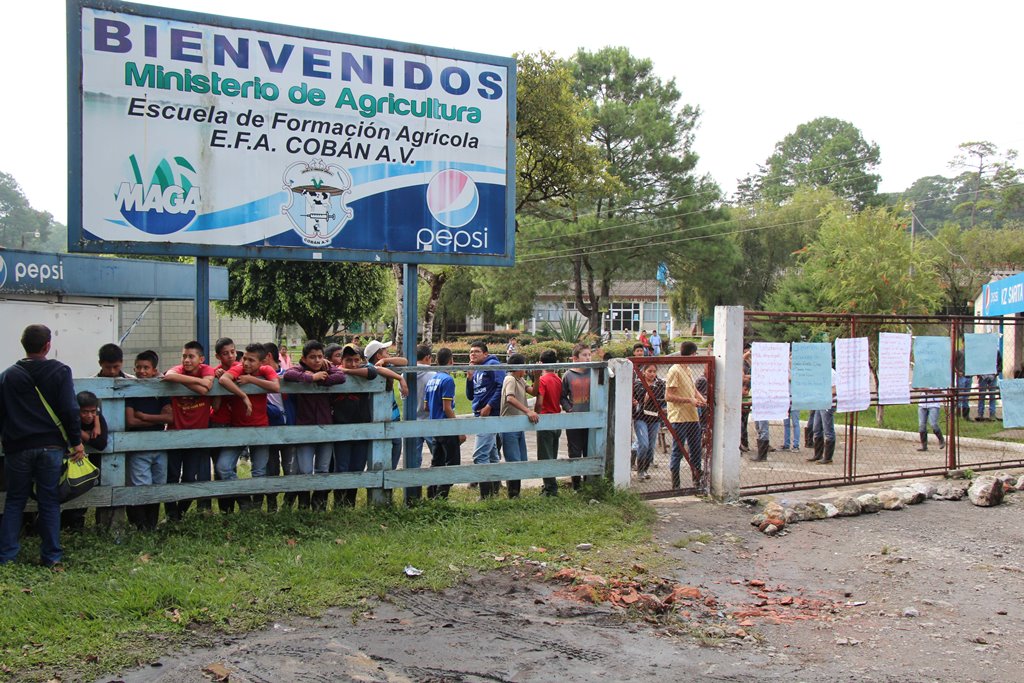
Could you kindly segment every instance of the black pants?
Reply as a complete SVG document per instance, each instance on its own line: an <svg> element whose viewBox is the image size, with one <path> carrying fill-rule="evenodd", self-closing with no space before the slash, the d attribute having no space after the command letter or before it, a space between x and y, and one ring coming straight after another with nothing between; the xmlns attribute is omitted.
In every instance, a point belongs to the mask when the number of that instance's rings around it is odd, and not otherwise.
<svg viewBox="0 0 1024 683"><path fill-rule="evenodd" d="M569 458L576 458L587 457L589 429L565 429ZM572 485L574 490L580 490L582 483L582 477L578 476L572 476Z"/></svg>
<svg viewBox="0 0 1024 683"><path fill-rule="evenodd" d="M459 436L439 436L434 439L434 445L432 451L431 468L461 465L461 457ZM428 485L428 498L434 498L438 497L447 498L451 487L451 484Z"/></svg>

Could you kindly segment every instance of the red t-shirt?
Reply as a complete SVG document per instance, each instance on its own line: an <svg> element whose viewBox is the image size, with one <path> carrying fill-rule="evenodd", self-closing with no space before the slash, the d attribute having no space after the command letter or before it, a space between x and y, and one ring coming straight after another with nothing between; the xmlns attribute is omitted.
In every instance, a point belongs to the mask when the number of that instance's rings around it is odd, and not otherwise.
<svg viewBox="0 0 1024 683"><path fill-rule="evenodd" d="M231 396L232 402L231 423L232 427L259 427L268 426L267 403L267 394L248 394L252 409L251 415L246 416L244 404L238 396ZM278 379L278 374L269 366L261 366L254 376L260 379L271 381ZM233 365L227 372L236 380L244 374L241 363Z"/></svg>
<svg viewBox="0 0 1024 683"><path fill-rule="evenodd" d="M562 412L560 404L562 389L562 382L558 375L552 372L543 374L540 378L539 383L539 392L540 414L554 414Z"/></svg>
<svg viewBox="0 0 1024 683"><path fill-rule="evenodd" d="M211 424L223 426L234 425L232 414L236 407L240 408L244 412L244 406L238 398L232 395L220 397L219 405L213 409L210 419ZM238 368L241 373L241 363L236 362L232 364L230 368L224 371L227 372ZM220 369L224 366L219 364L214 370Z"/></svg>
<svg viewBox="0 0 1024 683"><path fill-rule="evenodd" d="M209 428L211 400L208 396L190 395L191 396L172 397L173 424L172 428L177 430ZM205 378L214 376L216 370L208 365L202 363L195 373L187 373L181 365L176 366L168 371L168 374L179 374Z"/></svg>

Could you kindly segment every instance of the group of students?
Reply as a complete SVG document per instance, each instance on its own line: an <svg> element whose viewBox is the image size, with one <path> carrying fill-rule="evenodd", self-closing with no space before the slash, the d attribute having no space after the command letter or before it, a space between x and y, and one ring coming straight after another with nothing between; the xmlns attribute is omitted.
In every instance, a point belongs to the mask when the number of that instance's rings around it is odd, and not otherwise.
<svg viewBox="0 0 1024 683"><path fill-rule="evenodd" d="M178 383L191 391L184 396L131 398L125 400L125 430L134 431L186 430L216 428L256 428L281 425L358 424L372 422L372 395L366 392L320 393L288 393L288 384L343 385L349 376L371 379L381 375L392 398L392 420L401 419L393 385L397 384L403 399L410 392L405 376L391 368L409 365L407 358L389 355L392 343L373 340L363 348L351 343L325 345L315 339L304 343L300 360L285 369L278 345L251 343L240 352L231 338L220 338L214 345L214 364L207 364L203 344L193 340L183 346L180 363L161 373L158 354L150 349L135 356L134 378ZM373 443L368 440L329 441L291 445L249 445L242 434L235 445L205 449L147 451L127 453L127 476L130 486L211 481L237 479L239 458L248 450L252 478L293 474L365 471ZM542 414L589 411L590 369L569 369L562 378L552 370L534 374L528 387L525 370L505 372L485 368L500 363L483 342L472 343L469 362L482 368L467 373L466 394L476 417L524 415L534 424ZM454 363L451 349L441 348L435 356L429 345L417 348L417 419L455 419L455 378L444 369ZM525 432L477 434L472 459L474 463L515 462L527 461ZM406 468L421 467L423 444L428 445L432 467L460 465L463 435L415 438L406 460ZM78 393L83 441L99 464L96 452L106 449L108 428L94 393ZM263 507L276 511L277 495L221 496L216 499L221 513ZM125 378L123 353L116 344L106 344L99 350L100 377ZM284 505L323 510L327 507L329 491L285 493ZM159 503L128 508L128 519L140 528L151 529L158 523ZM538 430L538 459L556 459L561 430ZM567 429L569 457L586 457L588 435L586 429ZM334 507L355 505L357 489L334 490ZM164 504L167 519L180 519L194 500ZM65 529L84 527L85 510L65 511ZM500 482L479 483L481 499L493 496L500 491ZM391 468L397 468L401 459L402 439L392 440ZM580 344L573 350L573 361L590 362L590 348ZM447 497L451 485L428 486L427 497ZM418 486L405 489L407 503L422 497L424 491ZM545 478L543 493L557 496L557 481ZM520 495L520 481L507 482L508 497ZM507 358L508 365L526 364L525 356L516 353ZM215 382L220 384L230 396L209 396ZM554 350L541 354L541 363L557 363ZM198 500L199 510L212 510L211 499ZM244 393L245 385L260 387L262 393ZM573 488L580 488L581 478L573 477ZM528 396L536 397L535 409L530 407Z"/></svg>

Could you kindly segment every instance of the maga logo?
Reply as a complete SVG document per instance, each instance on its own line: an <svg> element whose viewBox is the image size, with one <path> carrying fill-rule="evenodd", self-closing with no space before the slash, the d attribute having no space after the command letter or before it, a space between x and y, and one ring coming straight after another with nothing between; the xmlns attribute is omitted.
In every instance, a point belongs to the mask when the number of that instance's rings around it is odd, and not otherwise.
<svg viewBox="0 0 1024 683"><path fill-rule="evenodd" d="M195 183L196 170L186 158L177 155L171 162L164 158L156 165L149 185L144 184L140 167L134 154L129 157L135 182L122 182L117 191L115 200L121 214L130 225L148 234L163 235L177 232L189 225L196 217L201 200L200 189Z"/></svg>
<svg viewBox="0 0 1024 683"><path fill-rule="evenodd" d="M350 175L345 169L333 164L327 165L320 159L312 159L309 163L297 162L285 169L283 176L284 189L289 191L289 202L281 208L281 212L287 215L293 227L306 245L318 247L328 245L353 215L352 209L346 206L344 197L351 192L352 180Z"/></svg>

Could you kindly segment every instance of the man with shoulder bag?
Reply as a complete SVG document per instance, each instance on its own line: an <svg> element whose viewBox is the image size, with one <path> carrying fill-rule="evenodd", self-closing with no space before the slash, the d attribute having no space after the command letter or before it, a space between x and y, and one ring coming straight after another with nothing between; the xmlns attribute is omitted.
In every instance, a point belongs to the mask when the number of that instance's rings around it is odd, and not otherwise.
<svg viewBox="0 0 1024 683"><path fill-rule="evenodd" d="M48 567L58 567L63 558L60 540L60 505L58 489L65 453L75 463L84 459L79 412L70 368L57 360L46 359L51 347L51 332L46 326L36 324L26 327L20 339L27 357L0 373L0 434L5 455L4 467L7 485L7 492L3 518L0 524L0 565L14 561L20 550L19 538L25 505L33 490L38 501L38 529L41 540L41 563Z"/></svg>

